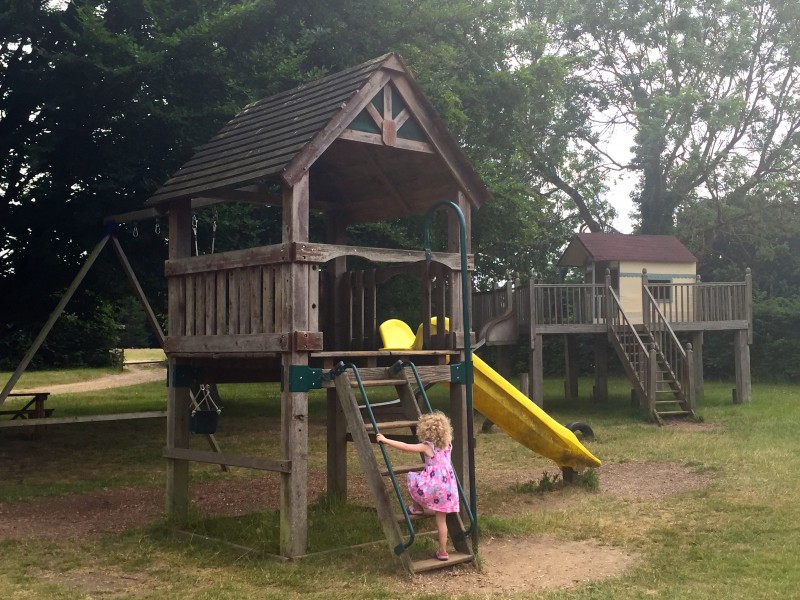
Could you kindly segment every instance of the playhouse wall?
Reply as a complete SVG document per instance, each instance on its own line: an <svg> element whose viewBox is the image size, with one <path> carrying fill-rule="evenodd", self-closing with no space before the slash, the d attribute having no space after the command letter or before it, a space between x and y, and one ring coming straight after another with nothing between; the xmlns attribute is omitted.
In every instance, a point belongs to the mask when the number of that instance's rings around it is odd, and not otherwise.
<svg viewBox="0 0 800 600"><path fill-rule="evenodd" d="M661 262L657 263L636 261L621 261L619 267L619 297L623 309L633 324L639 324L643 323L642 306L642 270L647 268L648 281L669 281L674 284L687 284L696 282L696 263L681 263Z"/></svg>

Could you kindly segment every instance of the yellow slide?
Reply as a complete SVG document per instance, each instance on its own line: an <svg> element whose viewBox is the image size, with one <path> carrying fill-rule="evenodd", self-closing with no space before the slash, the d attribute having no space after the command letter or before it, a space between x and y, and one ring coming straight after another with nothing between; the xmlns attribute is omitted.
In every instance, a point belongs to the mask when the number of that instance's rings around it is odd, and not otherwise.
<svg viewBox="0 0 800 600"><path fill-rule="evenodd" d="M602 463L584 447L573 432L557 422L481 359L473 354L472 358L474 374L473 399L474 408L497 425L515 440L534 452L554 461L561 467L569 467L577 471L585 467L598 467Z"/></svg>
<svg viewBox="0 0 800 600"><path fill-rule="evenodd" d="M558 423L481 359L472 354L474 376L473 397L474 408L497 425L515 440L536 453L555 461L560 468L569 467L576 470L586 467L597 467L602 463L582 445L573 432ZM399 320L393 319L381 324L379 330L386 349L411 349L421 337L413 332L407 324Z"/></svg>

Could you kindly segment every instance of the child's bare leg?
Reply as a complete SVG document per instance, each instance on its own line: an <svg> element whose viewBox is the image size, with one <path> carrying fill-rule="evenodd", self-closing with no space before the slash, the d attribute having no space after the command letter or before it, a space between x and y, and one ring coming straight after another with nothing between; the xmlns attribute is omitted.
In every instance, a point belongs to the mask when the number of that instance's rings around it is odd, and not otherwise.
<svg viewBox="0 0 800 600"><path fill-rule="evenodd" d="M439 544L439 553L444 555L447 551L447 545L448 533L446 519L446 513L442 512L435 512L435 521L438 532Z"/></svg>

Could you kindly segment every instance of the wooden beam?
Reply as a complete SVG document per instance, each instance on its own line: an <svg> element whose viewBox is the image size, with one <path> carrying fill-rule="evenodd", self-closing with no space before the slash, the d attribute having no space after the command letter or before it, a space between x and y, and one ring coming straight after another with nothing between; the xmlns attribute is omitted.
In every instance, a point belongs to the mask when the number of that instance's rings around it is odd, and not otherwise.
<svg viewBox="0 0 800 600"><path fill-rule="evenodd" d="M8 421L0 421L0 428L4 428L26 426L30 427L34 426L55 425L81 423L132 420L155 418L163 418L167 416L167 411L146 411L141 412L110 414L73 416L61 417L49 417L33 419L20 419Z"/></svg>
<svg viewBox="0 0 800 600"><path fill-rule="evenodd" d="M259 457L252 457L240 455L180 448L170 448L164 447L163 454L164 458L230 466L284 473L289 473L291 469L291 461L283 460L277 460Z"/></svg>

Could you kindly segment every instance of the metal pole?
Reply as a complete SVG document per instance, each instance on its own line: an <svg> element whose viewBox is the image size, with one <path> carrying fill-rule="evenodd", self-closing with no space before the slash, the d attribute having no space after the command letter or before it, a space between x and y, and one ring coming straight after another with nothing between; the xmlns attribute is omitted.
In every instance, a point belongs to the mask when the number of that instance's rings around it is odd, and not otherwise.
<svg viewBox="0 0 800 600"><path fill-rule="evenodd" d="M477 506L475 476L475 451L473 409L473 384L474 380L470 331L471 327L469 305L468 269L465 216L457 204L451 201L441 201L431 207L426 214L424 222L424 245L425 255L428 262L432 260L429 225L432 216L439 207L447 206L453 209L458 217L460 228L460 243L462 294L462 303L464 330L464 339L467 422L468 448L468 469L470 496L470 507L474 520L473 539L477 531Z"/></svg>

